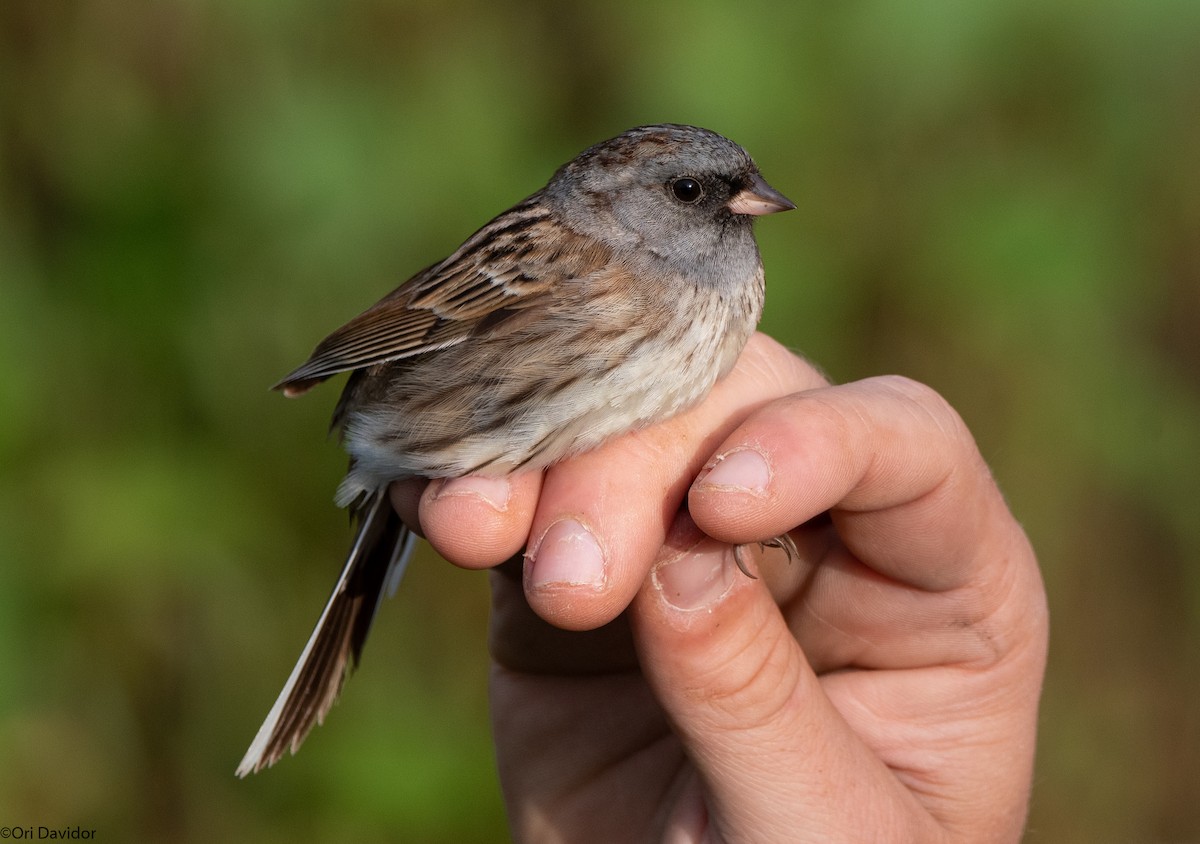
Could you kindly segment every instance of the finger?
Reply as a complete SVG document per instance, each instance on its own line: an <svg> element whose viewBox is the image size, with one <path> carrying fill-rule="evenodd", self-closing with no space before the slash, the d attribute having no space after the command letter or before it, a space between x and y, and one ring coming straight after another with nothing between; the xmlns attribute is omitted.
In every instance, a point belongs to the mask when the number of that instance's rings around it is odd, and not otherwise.
<svg viewBox="0 0 1200 844"><path fill-rule="evenodd" d="M524 581L530 606L550 623L570 629L590 629L612 620L627 606L642 583L693 478L717 444L752 410L777 397L825 383L813 368L764 335L754 335L732 371L698 407L665 422L619 438L598 449L556 465L547 472L532 528Z"/></svg>
<svg viewBox="0 0 1200 844"><path fill-rule="evenodd" d="M489 627L489 651L495 665L515 675L523 674L534 676L610 675L618 672L633 671L637 668L627 616L622 615L602 627L584 631L566 630L550 624L529 608L522 586L522 556L518 555L491 572L491 613Z"/></svg>
<svg viewBox="0 0 1200 844"><path fill-rule="evenodd" d="M790 396L749 417L725 442L689 494L690 511L705 533L736 543L770 537L827 510L837 538L808 569L811 575L784 603L780 617L803 655L790 698L773 704L769 684L781 682L764 656L755 662L762 640L784 641L774 620L727 646L732 656L714 681L702 676L701 692L718 699L728 695L728 711L773 713L782 727L752 741L786 740L789 729L830 742L811 751L830 771L894 795L875 775L881 763L947 826L1011 831L1024 815L1046 639L1046 607L1035 558L960 419L934 391L902 378L879 378ZM875 805L896 808L898 821L918 825L900 839L933 841L926 812L905 813L903 798ZM723 758L722 731L695 728L693 744L713 743L711 777L739 760ZM711 621L726 622L712 637L728 636L742 618L713 612L694 623L702 635ZM666 636L659 644L667 665L688 655L687 647ZM767 678L758 695L742 696L742 685L720 686L747 675L749 689ZM687 674L663 672L662 695ZM686 698L676 704L672 716L686 722ZM703 671L707 654L698 652L691 668ZM797 714L792 708L798 699L810 708ZM826 695L810 697L814 681ZM795 761L806 777L808 758ZM737 807L746 799L733 784ZM880 836L857 834L859 840L879 840Z"/></svg>
<svg viewBox="0 0 1200 844"><path fill-rule="evenodd" d="M775 536L828 509L839 532L850 551L880 572L925 589L945 590L975 578L978 565L992 558L997 523L1013 521L968 431L954 410L931 389L901 377L883 377L795 394L775 403L745 421L723 444L689 491L689 508L700 527L711 535L729 542L747 542Z"/></svg>
<svg viewBox="0 0 1200 844"><path fill-rule="evenodd" d="M935 392L905 379L879 378L787 397L749 418L723 443L709 471L696 481L689 496L689 511L705 533L728 542L746 542L772 536L827 509L838 538L811 565L797 567L806 577L794 582L793 594L780 596L792 630L814 667L822 673L845 667L891 669L953 664L990 665L1010 652L1030 644L1036 653L1044 637L1040 574L1024 533L1013 519L962 422Z"/></svg>
<svg viewBox="0 0 1200 844"><path fill-rule="evenodd" d="M390 485L388 490L391 504L403 522L411 529L424 539L424 533L420 524L419 511L420 499L429 481L423 478L409 478L394 482Z"/></svg>
<svg viewBox="0 0 1200 844"><path fill-rule="evenodd" d="M438 552L452 563L467 568L484 568L498 565L525 547L542 482L541 472L526 472L512 476L495 478L471 476L453 479L441 479L430 481L419 498L418 517L423 533ZM393 501L404 494L406 488L394 484Z"/></svg>
<svg viewBox="0 0 1200 844"><path fill-rule="evenodd" d="M934 840L909 794L876 755L862 743L826 697L763 581L744 578L736 567L731 546L704 536L686 517L681 517L669 538L665 552L635 600L630 614L639 663L704 782L714 840L808 840L817 834L823 840L844 840L851 823L859 840ZM864 820L863 806L871 806L870 818Z"/></svg>

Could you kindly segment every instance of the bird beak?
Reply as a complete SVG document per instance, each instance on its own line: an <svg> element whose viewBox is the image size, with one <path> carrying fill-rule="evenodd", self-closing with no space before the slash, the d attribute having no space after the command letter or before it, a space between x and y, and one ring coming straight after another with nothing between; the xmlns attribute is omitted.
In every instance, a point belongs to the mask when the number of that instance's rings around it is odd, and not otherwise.
<svg viewBox="0 0 1200 844"><path fill-rule="evenodd" d="M760 216L795 209L795 204L769 185L759 174L755 173L747 185L730 199L726 206L732 213L737 214Z"/></svg>

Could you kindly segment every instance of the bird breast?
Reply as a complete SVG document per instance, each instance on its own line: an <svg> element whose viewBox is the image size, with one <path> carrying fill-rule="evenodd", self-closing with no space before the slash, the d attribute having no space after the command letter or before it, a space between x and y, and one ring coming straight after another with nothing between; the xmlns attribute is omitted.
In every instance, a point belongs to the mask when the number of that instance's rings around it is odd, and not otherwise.
<svg viewBox="0 0 1200 844"><path fill-rule="evenodd" d="M343 434L353 464L337 495L342 507L362 494L404 477L456 477L468 474L498 475L544 467L573 454L595 448L613 436L669 418L699 402L731 367L760 319L763 297L763 271L756 261L756 271L741 284L713 285L677 284L631 296L627 289L576 297L565 296L551 312L514 333L466 342L437 352L396 361L367 376L378 381L368 389L376 394L385 378L387 401L352 402L345 416Z"/></svg>

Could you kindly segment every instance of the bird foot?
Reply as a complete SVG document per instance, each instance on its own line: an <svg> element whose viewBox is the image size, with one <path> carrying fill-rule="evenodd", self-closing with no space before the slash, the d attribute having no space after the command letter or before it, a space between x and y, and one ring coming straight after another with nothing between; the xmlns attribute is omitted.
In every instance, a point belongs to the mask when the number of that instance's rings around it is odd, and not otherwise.
<svg viewBox="0 0 1200 844"><path fill-rule="evenodd" d="M795 560L799 557L798 549L790 535L786 533L771 539L757 543L762 550L769 547L782 549L786 553L789 563ZM740 544L734 547L735 562L744 575L753 579L758 579L755 575L751 573L746 564L744 557L744 550L748 545Z"/></svg>

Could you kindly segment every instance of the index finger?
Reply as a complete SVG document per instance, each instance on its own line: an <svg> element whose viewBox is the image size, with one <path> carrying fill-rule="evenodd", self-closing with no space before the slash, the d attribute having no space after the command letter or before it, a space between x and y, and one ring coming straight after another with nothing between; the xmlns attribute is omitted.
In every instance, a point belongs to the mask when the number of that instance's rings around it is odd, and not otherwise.
<svg viewBox="0 0 1200 844"><path fill-rule="evenodd" d="M1024 540L960 416L933 389L900 376L887 376L799 393L780 399L748 419L723 444L690 489L689 508L698 525L712 537L733 543L748 543L779 535L828 510L847 549L877 572L928 591L942 591L968 584L982 566L997 558L996 536Z"/></svg>

